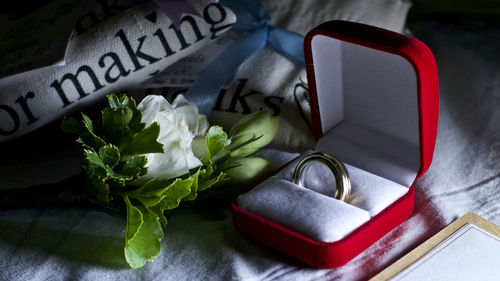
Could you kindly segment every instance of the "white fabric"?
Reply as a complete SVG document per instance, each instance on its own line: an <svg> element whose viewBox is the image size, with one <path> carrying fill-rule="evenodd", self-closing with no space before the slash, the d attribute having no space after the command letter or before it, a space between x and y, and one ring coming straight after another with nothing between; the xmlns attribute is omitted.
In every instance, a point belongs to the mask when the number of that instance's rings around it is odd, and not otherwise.
<svg viewBox="0 0 500 281"><path fill-rule="evenodd" d="M360 226L408 192L406 187L350 165L345 165L351 179L351 194L345 202L332 198L335 193L335 181L330 170L322 164L317 162L312 162L306 166L302 173L303 184L306 188L300 187L292 182L293 172L300 158L297 158L275 175L261 183L256 187L238 197L238 204L241 208L273 221L309 237L322 242L333 242L341 239ZM313 151L308 151L302 155L309 154Z"/></svg>
<svg viewBox="0 0 500 281"><path fill-rule="evenodd" d="M301 187L287 180L276 177L272 177L265 181L254 189L238 197L238 205L243 209L261 216L306 236L320 242L333 242L341 239L370 219L369 213L346 203L332 198L309 189Z"/></svg>
<svg viewBox="0 0 500 281"><path fill-rule="evenodd" d="M314 269L245 238L234 229L229 208L196 211L192 209L178 210L169 218L161 253L155 261L138 270L129 270L124 262L123 251L125 220L123 216L100 210L78 209L35 209L0 212L0 280L266 280L366 280L436 233L446 225L469 210L500 225L500 173L500 87L498 47L500 43L500 33L497 28L476 28L449 24L426 22L410 27L416 37L428 44L436 56L440 78L440 116L436 149L431 167L423 177L415 181L415 208L412 217L374 244L349 263L337 269ZM20 185L43 181L56 181L68 175L67 166L77 167L80 155L71 138L57 133L59 128L51 129L34 135L40 143L19 139L14 143L2 144L0 151L0 184ZM302 32L327 19L341 18L377 24L382 27L402 26L409 1L382 0L364 1L264 1L265 5L271 8L272 17L279 26ZM294 107L293 90L301 72L278 55L265 64L257 54L245 68L248 74L252 68L255 75L268 74L270 79L248 80L246 94L251 89L262 89L266 83L267 94L283 94L282 125L297 136L300 132L309 136L307 126L301 123L299 110ZM298 155L269 149L265 154L275 160L276 168ZM281 143L295 144L306 143L298 137ZM310 137L309 144L302 147L312 148L314 140ZM300 86L296 96L302 97L303 90ZM45 140L51 133L58 138ZM303 97L300 104L308 104ZM266 48L265 53L270 54L271 50ZM234 81L232 90L238 85Z"/></svg>
<svg viewBox="0 0 500 281"><path fill-rule="evenodd" d="M372 217L393 203L398 199L408 192L408 188L402 185L361 169L358 167L344 163L350 177L351 185L351 192L346 202L369 212ZM324 164L317 162L312 162L304 167L302 179L303 184L309 188L324 195L331 196L335 191L335 180L332 173ZM294 170L300 158L296 157L286 168L284 168L275 176L284 179L292 179ZM278 160L278 163L286 163L289 156L285 153L282 157L273 155L273 158ZM313 153L321 150L308 150L301 155Z"/></svg>
<svg viewBox="0 0 500 281"><path fill-rule="evenodd" d="M408 188L397 183L386 179L350 165L346 164L346 167L351 177L351 184L352 188L351 193L347 201L348 203L368 211L372 217L376 215L394 202L408 192Z"/></svg>

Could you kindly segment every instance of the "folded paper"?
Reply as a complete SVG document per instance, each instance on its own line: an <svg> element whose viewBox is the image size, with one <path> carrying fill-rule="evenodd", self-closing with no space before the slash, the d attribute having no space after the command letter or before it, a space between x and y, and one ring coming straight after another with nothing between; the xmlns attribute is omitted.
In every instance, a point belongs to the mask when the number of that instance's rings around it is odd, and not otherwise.
<svg viewBox="0 0 500 281"><path fill-rule="evenodd" d="M150 78L178 60L193 53L212 41L229 28L236 20L235 15L228 9L215 2L206 2L194 5L204 17L185 15L181 20L181 25L177 30L170 20L153 2L135 6L105 20L72 39L68 46L65 66L47 67L7 77L0 80L0 142L25 134L65 115L79 111L107 94L126 90Z"/></svg>

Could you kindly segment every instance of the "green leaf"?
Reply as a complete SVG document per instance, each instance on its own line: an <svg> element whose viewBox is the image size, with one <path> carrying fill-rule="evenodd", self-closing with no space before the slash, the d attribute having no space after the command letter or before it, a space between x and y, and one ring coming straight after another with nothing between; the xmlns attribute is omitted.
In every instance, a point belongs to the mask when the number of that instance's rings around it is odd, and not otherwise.
<svg viewBox="0 0 500 281"><path fill-rule="evenodd" d="M192 174L191 177L193 181L192 185L190 187L191 190L190 194L186 196L183 200L191 201L195 199L196 199L198 190L198 180L201 169L199 169L195 172L197 173Z"/></svg>
<svg viewBox="0 0 500 281"><path fill-rule="evenodd" d="M143 206L133 206L128 197L124 196L123 198L126 204L127 208L126 240L124 249L126 260L131 267L135 269L142 267L148 260L152 262L157 255L161 252L161 240L163 237L163 230L157 214L148 208Z"/></svg>
<svg viewBox="0 0 500 281"><path fill-rule="evenodd" d="M150 208L158 217L161 224L163 228L165 228L167 224L167 220L165 216L164 215L163 210L158 206L153 206L155 207L150 207Z"/></svg>
<svg viewBox="0 0 500 281"><path fill-rule="evenodd" d="M107 172L107 181L111 186L118 187L123 187L133 180L133 177L129 176L122 175L115 172L110 168L106 170Z"/></svg>
<svg viewBox="0 0 500 281"><path fill-rule="evenodd" d="M222 170L217 176L213 177L205 177L201 179L200 180L198 184L198 191L202 191L211 187L215 185L216 184L223 182L226 178L226 172L225 174Z"/></svg>
<svg viewBox="0 0 500 281"><path fill-rule="evenodd" d="M125 132L122 132L125 130L125 126L119 126L122 124L115 124L115 115L116 115L120 114L112 110L111 108L107 107L102 110L102 118L103 130L104 136L107 141L115 144L119 146L121 146L120 142L119 144L121 138Z"/></svg>
<svg viewBox="0 0 500 281"><path fill-rule="evenodd" d="M114 117L113 122L117 125L119 125L123 127L129 124L134 114L133 110L130 106L130 102L131 98L123 94L119 97L115 94L107 95L109 105L109 109L113 112L119 113L113 116ZM135 102L134 105L135 107Z"/></svg>
<svg viewBox="0 0 500 281"><path fill-rule="evenodd" d="M92 149L84 149L84 161L83 166L84 170L88 173L90 173L95 169L99 167L106 169L106 166L102 161L98 153L97 153Z"/></svg>
<svg viewBox="0 0 500 281"><path fill-rule="evenodd" d="M105 182L106 174L105 170L101 168L102 169L96 169L91 172L89 176L89 184L86 190L87 197L92 201L98 203L108 204L110 202L109 193L109 185Z"/></svg>
<svg viewBox="0 0 500 281"><path fill-rule="evenodd" d="M91 173L98 168L104 170L104 176L100 176L105 180L109 180L113 185L121 186L125 186L127 182L134 180L133 176L125 175L120 174L114 171L110 165L104 163L104 159L111 164L117 163L116 159L120 160L119 159L119 154L115 154L117 150L117 148L110 144L99 149L99 154L92 149L85 149L84 152L85 156L83 166L84 170L88 173Z"/></svg>
<svg viewBox="0 0 500 281"><path fill-rule="evenodd" d="M84 169L89 173L93 171L95 169L99 167L105 170L105 171L113 173L112 169L102 161L101 155L104 155L105 152L100 149L101 154L96 153L93 149L85 149L84 152L85 157L84 160Z"/></svg>
<svg viewBox="0 0 500 281"><path fill-rule="evenodd" d="M134 135L131 142L122 152L123 155L141 154L150 153L163 153L163 145L157 141L158 136L160 131L160 126L155 122L149 126Z"/></svg>
<svg viewBox="0 0 500 281"><path fill-rule="evenodd" d="M254 153L259 149L270 143L274 138L277 132L279 123L277 117L273 117L268 111L258 111L248 115L239 120L231 129L229 133L229 137L231 141L228 148L230 151L232 157L243 157L248 156Z"/></svg>
<svg viewBox="0 0 500 281"><path fill-rule="evenodd" d="M206 138L205 136L198 136L194 138L193 137L192 143L191 145L194 156L198 158L199 159L203 159L207 153Z"/></svg>
<svg viewBox="0 0 500 281"><path fill-rule="evenodd" d="M191 187L195 181L195 176L191 176L183 180L183 179L178 178L172 182L171 180L153 179L149 181L141 187L126 193L130 197L135 198L141 202L144 206L150 207L157 206L163 210L176 208L182 199L183 199L191 193Z"/></svg>
<svg viewBox="0 0 500 281"><path fill-rule="evenodd" d="M146 156L142 155L134 155L124 162L123 161L119 163L119 164L115 169L118 174L122 174L123 175L132 177L133 179L134 180L139 178L146 174L148 169L148 168L144 166L147 164L147 160Z"/></svg>
<svg viewBox="0 0 500 281"><path fill-rule="evenodd" d="M133 138L134 134L139 133L145 126L145 124L141 123L142 114L137 107L134 99L121 94L119 98L116 94L107 95L108 99L109 107L105 108L102 112L103 133L106 140L116 145L121 149L123 149L129 145Z"/></svg>
<svg viewBox="0 0 500 281"><path fill-rule="evenodd" d="M81 112L83 123L88 130L92 133L94 132L93 122L91 118L86 115L82 113Z"/></svg>
<svg viewBox="0 0 500 281"><path fill-rule="evenodd" d="M228 177L239 182L249 184L269 173L273 170L273 166L269 160L259 157L246 157L242 158L232 158L225 163L229 168L223 170L227 173Z"/></svg>
<svg viewBox="0 0 500 281"><path fill-rule="evenodd" d="M120 153L118 148L112 144L107 144L99 149L99 158L101 159L102 163L112 168L117 165L120 160Z"/></svg>
<svg viewBox="0 0 500 281"><path fill-rule="evenodd" d="M206 140L205 140L207 148L207 152L203 160L203 165L208 165L210 161L215 162L222 162L229 157L229 152L227 148L228 144L227 135L224 131L221 126L211 126L206 135Z"/></svg>
<svg viewBox="0 0 500 281"><path fill-rule="evenodd" d="M138 199L143 204L148 207L156 206L164 197L164 193L172 182L170 180L156 179L152 179L146 183L142 186L127 193L131 197Z"/></svg>
<svg viewBox="0 0 500 281"><path fill-rule="evenodd" d="M117 109L121 107L122 107L122 105L117 95L115 94L109 94L111 95L107 95L108 101L108 103L111 109Z"/></svg>
<svg viewBox="0 0 500 281"><path fill-rule="evenodd" d="M157 194L161 195L161 194L167 186L169 186L172 182L172 180L155 178L150 180L138 188L135 189L129 192L132 194L153 193L155 193L160 192Z"/></svg>
<svg viewBox="0 0 500 281"><path fill-rule="evenodd" d="M124 136L132 135L135 132L131 132L128 126L133 116L133 111L127 107L128 103L128 98L122 99L123 104L119 101L117 95L108 95L108 101L111 106L102 110L102 116L103 132L105 137L108 142L114 143L119 146L121 146L123 141Z"/></svg>
<svg viewBox="0 0 500 281"><path fill-rule="evenodd" d="M138 132L145 128L145 124L143 123L142 122L142 112L137 108L136 101L132 98L131 97L128 104L133 113L133 116L129 124L129 126L133 132Z"/></svg>
<svg viewBox="0 0 500 281"><path fill-rule="evenodd" d="M200 170L198 178L198 188L201 183L206 181L209 180L214 172L214 166L215 166L213 162L209 162L209 163L205 168Z"/></svg>
<svg viewBox="0 0 500 281"><path fill-rule="evenodd" d="M191 193L191 186L193 183L194 179L192 176L188 178L183 180L178 178L167 188L163 194L163 199L159 202L158 207L164 210L168 210L173 209L179 206L181 200L183 199Z"/></svg>
<svg viewBox="0 0 500 281"><path fill-rule="evenodd" d="M95 134L94 129L93 122L91 118L86 115L82 113L81 115L82 115L83 130L80 135L82 142L83 143L90 147L95 148L93 149L98 149L103 146L107 144L106 143L105 141Z"/></svg>

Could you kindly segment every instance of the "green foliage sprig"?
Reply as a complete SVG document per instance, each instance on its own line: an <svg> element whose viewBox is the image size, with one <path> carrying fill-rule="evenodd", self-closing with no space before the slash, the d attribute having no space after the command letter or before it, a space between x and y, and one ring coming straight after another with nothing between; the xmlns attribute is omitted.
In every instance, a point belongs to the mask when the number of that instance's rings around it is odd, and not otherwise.
<svg viewBox="0 0 500 281"><path fill-rule="evenodd" d="M134 186L135 182L148 172L146 153L162 153L169 150L157 141L161 127L155 122L147 127L141 121L142 115L134 99L124 95L118 96L113 94L108 96L109 107L104 109L100 120L93 120L82 112L82 120L71 118L64 118L61 127L63 131L80 135L77 141L83 146L83 169L88 175L89 180L85 189L88 199L97 204L114 209L125 206L127 215L125 244L124 251L126 260L132 268L142 267L148 260L152 261L160 252L163 229L168 222L163 212L177 208L182 201L191 201L197 198L197 193L225 183L232 179L246 181L270 170L271 166L267 160L256 157L247 157L261 147L268 144L274 137L277 129L277 119L266 113L255 113L254 120L263 119L268 128L265 134L257 132L254 127L246 128L252 123L247 116L243 123L238 123L231 132L237 141L231 146L228 136L220 126L211 126L206 134L204 144L206 152L202 160L203 165L178 178L172 179L152 179L140 186ZM242 167L247 164L248 168Z"/></svg>

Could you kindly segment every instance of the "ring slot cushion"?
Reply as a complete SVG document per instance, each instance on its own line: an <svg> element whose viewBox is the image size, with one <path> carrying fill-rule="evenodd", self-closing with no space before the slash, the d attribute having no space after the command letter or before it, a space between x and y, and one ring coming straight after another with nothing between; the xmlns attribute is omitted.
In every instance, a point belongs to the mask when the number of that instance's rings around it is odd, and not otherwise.
<svg viewBox="0 0 500 281"><path fill-rule="evenodd" d="M305 37L304 44L311 110L313 132L318 140L315 150L332 154L344 163L351 177L352 191L346 202L341 202L328 195L328 184L333 186L331 176L312 167L303 173L303 177L322 183L323 187L308 189L296 185L291 181L297 159L281 168L273 175L238 195L232 201L233 220L236 228L247 236L315 267L328 268L342 266L409 217L413 211L414 192L413 181L427 171L432 159L437 129L438 107L438 88L437 69L433 55L423 43L407 36L371 26L345 21L333 21L325 23L310 31Z"/></svg>

